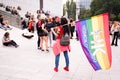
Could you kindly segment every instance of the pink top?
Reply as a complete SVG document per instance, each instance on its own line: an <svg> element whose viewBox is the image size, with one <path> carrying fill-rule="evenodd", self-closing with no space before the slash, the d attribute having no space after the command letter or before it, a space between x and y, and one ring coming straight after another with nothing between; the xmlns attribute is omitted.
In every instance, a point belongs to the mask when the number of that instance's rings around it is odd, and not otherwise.
<svg viewBox="0 0 120 80"><path fill-rule="evenodd" d="M41 22L39 20L38 25L38 27L41 27Z"/></svg>
<svg viewBox="0 0 120 80"><path fill-rule="evenodd" d="M55 56L59 54L64 51L70 51L70 45L66 46L61 46L60 43L60 39L63 34L63 30L62 27L58 27L60 28L60 32L58 36L57 37L56 41L53 45L53 49L52 47L53 51L53 52Z"/></svg>

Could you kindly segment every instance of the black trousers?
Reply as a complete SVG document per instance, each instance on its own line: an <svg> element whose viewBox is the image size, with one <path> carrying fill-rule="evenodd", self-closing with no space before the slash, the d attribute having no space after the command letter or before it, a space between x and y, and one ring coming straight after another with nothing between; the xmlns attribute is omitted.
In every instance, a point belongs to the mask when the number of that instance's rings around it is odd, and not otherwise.
<svg viewBox="0 0 120 80"><path fill-rule="evenodd" d="M3 43L3 45L8 46L13 45L11 46L16 46L17 45L15 41L11 40L12 41Z"/></svg>
<svg viewBox="0 0 120 80"><path fill-rule="evenodd" d="M113 44L118 45L117 42L118 44L118 38L119 32L114 32L113 38L112 41L112 45L115 45Z"/></svg>

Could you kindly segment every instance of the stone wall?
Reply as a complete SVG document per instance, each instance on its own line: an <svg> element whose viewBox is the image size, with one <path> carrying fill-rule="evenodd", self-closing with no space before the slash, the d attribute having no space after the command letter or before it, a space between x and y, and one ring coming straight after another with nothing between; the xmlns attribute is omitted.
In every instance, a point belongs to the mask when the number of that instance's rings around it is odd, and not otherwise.
<svg viewBox="0 0 120 80"><path fill-rule="evenodd" d="M1 13L4 17L4 20L8 20L10 25L16 27L21 28L21 20L20 16L14 15L11 14L11 13L1 10L0 11L0 15Z"/></svg>

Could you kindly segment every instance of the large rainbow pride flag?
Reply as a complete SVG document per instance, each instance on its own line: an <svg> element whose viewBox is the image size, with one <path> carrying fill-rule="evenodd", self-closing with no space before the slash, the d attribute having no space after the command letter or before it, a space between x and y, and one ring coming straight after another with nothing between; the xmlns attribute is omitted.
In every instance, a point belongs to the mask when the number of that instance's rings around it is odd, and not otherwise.
<svg viewBox="0 0 120 80"><path fill-rule="evenodd" d="M83 50L88 60L96 72L97 69L98 70L106 70L110 68L111 66L112 60L111 47L110 43L109 28L109 20L108 13L103 13L105 14L99 14L101 15L94 16L90 18L79 21L76 22L76 27L79 39Z"/></svg>

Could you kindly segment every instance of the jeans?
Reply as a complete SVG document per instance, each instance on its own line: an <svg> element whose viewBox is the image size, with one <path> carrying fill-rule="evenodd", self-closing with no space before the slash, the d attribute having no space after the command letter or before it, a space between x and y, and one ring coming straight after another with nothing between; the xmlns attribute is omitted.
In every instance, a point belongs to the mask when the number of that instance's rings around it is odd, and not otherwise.
<svg viewBox="0 0 120 80"><path fill-rule="evenodd" d="M56 36L52 33L53 39L54 40L56 40Z"/></svg>
<svg viewBox="0 0 120 80"><path fill-rule="evenodd" d="M64 54L66 65L66 67L69 67L69 59L68 52L66 51L63 52ZM55 58L55 67L58 68L59 64L59 62L60 54L58 54Z"/></svg>
<svg viewBox="0 0 120 80"><path fill-rule="evenodd" d="M50 47L52 43L52 32L48 32L48 36Z"/></svg>
<svg viewBox="0 0 120 80"><path fill-rule="evenodd" d="M5 26L1 25L0 28L3 29L7 29Z"/></svg>

